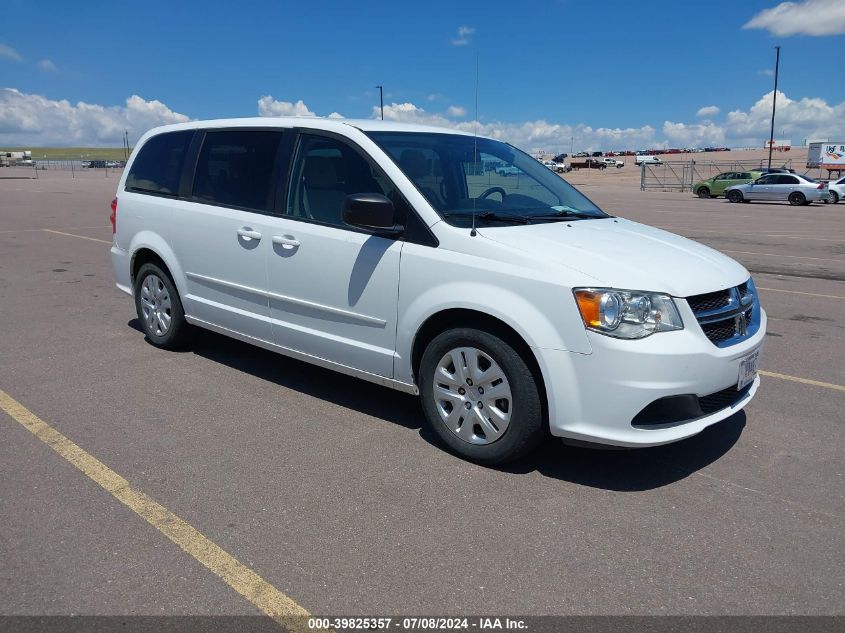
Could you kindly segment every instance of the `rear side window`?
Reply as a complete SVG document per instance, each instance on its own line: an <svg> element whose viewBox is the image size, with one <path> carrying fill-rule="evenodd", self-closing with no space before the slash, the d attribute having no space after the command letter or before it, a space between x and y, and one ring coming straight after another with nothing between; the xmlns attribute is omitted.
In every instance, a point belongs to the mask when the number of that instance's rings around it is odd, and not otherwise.
<svg viewBox="0 0 845 633"><path fill-rule="evenodd" d="M793 184L797 184L799 183L798 179L792 176L777 176L777 184L786 184L788 185Z"/></svg>
<svg viewBox="0 0 845 633"><path fill-rule="evenodd" d="M267 212L273 208L274 182L274 164L282 133L276 131L254 130L207 131L197 163L193 188L193 198L200 201Z"/></svg>
<svg viewBox="0 0 845 633"><path fill-rule="evenodd" d="M126 188L135 191L169 195L177 195L185 157L194 133L193 130L160 134L149 139L141 148L138 155L133 162L126 181Z"/></svg>

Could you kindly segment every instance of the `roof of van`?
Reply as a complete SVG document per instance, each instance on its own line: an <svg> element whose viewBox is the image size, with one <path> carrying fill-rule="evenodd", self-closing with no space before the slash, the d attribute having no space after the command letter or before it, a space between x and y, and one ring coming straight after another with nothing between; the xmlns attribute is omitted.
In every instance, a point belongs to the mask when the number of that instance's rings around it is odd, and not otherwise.
<svg viewBox="0 0 845 633"><path fill-rule="evenodd" d="M303 127L321 130L343 132L346 127L354 127L365 132L378 131L392 132L445 133L472 136L470 132L448 128L393 121L387 121L368 119L341 119L318 117L251 117L240 118L193 121L168 125L155 128L156 132L203 128L232 127Z"/></svg>

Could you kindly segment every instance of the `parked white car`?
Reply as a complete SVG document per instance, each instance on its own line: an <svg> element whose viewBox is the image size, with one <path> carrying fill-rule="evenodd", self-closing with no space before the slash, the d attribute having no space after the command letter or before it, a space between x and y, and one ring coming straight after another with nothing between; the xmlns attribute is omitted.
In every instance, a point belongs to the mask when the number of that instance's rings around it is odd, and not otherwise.
<svg viewBox="0 0 845 633"><path fill-rule="evenodd" d="M730 202L771 201L788 201L792 206L805 205L814 202L827 202L829 194L825 184L797 174L785 173L769 173L750 183L731 186L725 189L725 196Z"/></svg>
<svg viewBox="0 0 845 633"><path fill-rule="evenodd" d="M747 269L723 254L679 236L604 213L586 197L534 159L504 143L451 130L398 123L307 118L258 118L184 123L157 128L142 136L118 185L111 216L114 235L111 255L118 288L133 296L140 323L150 343L167 350L188 344L192 327L203 327L304 361L420 396L426 421L453 452L480 463L501 463L525 455L547 435L627 447L660 445L689 437L741 410L755 394L767 318ZM496 162L514 166L522 176L493 183L483 165Z"/></svg>
<svg viewBox="0 0 845 633"><path fill-rule="evenodd" d="M835 181L830 181L828 184L829 198L829 202L835 204L837 203L845 197L845 176Z"/></svg>
<svg viewBox="0 0 845 633"><path fill-rule="evenodd" d="M618 160L612 157L603 157L596 160L604 163L609 167L621 168L625 165L624 161Z"/></svg>
<svg viewBox="0 0 845 633"><path fill-rule="evenodd" d="M662 165L664 162L657 157L652 155L637 155L635 158L635 165L639 166L643 164Z"/></svg>

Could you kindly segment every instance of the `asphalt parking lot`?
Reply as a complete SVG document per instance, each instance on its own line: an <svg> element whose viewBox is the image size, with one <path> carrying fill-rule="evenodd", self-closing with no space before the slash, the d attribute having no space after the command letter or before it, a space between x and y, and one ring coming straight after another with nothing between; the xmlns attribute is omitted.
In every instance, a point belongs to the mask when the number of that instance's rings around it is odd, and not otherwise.
<svg viewBox="0 0 845 633"><path fill-rule="evenodd" d="M422 425L417 399L204 332L192 350L171 354L150 346L139 331L132 302L114 287L108 252L112 234L107 217L117 178L50 173L37 180L0 178L0 390L178 517L273 587L312 614L845 614L845 205L732 204L674 193L641 192L626 186L585 184L584 191L607 211L687 235L742 261L754 274L770 319L759 394L746 411L681 444L635 451L598 451L552 443L526 461L505 469L480 468L445 453ZM0 411L0 614L172 615L257 614L259 609L203 564L9 415Z"/></svg>

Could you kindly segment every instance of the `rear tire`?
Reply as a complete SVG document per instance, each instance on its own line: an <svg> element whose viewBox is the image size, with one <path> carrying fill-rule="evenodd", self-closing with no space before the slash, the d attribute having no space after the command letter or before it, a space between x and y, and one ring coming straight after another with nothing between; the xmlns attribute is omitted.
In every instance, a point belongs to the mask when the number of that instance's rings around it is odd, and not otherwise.
<svg viewBox="0 0 845 633"><path fill-rule="evenodd" d="M803 193L797 192L793 192L789 194L788 199L789 203L794 206L798 206L806 204L806 198Z"/></svg>
<svg viewBox="0 0 845 633"><path fill-rule="evenodd" d="M727 197L730 202L735 203L743 202L744 200L743 194L740 191L734 190L728 192Z"/></svg>
<svg viewBox="0 0 845 633"><path fill-rule="evenodd" d="M829 200L831 204L837 204L839 201L839 197L838 193L834 191L830 191L829 196Z"/></svg>
<svg viewBox="0 0 845 633"><path fill-rule="evenodd" d="M706 199L708 199L712 197L710 191L707 187L701 187L696 192L699 198Z"/></svg>
<svg viewBox="0 0 845 633"><path fill-rule="evenodd" d="M190 341L191 329L185 318L184 312L178 292L168 273L154 263L146 263L141 266L135 278L134 293L137 315L143 330L151 344L164 349L178 349L185 346Z"/></svg>
<svg viewBox="0 0 845 633"><path fill-rule="evenodd" d="M506 341L488 332L472 328L458 328L442 332L429 343L421 359L419 377L422 405L429 426L455 454L474 462L489 465L500 465L523 457L535 449L543 438L544 420L541 398L534 376L523 358Z"/></svg>

